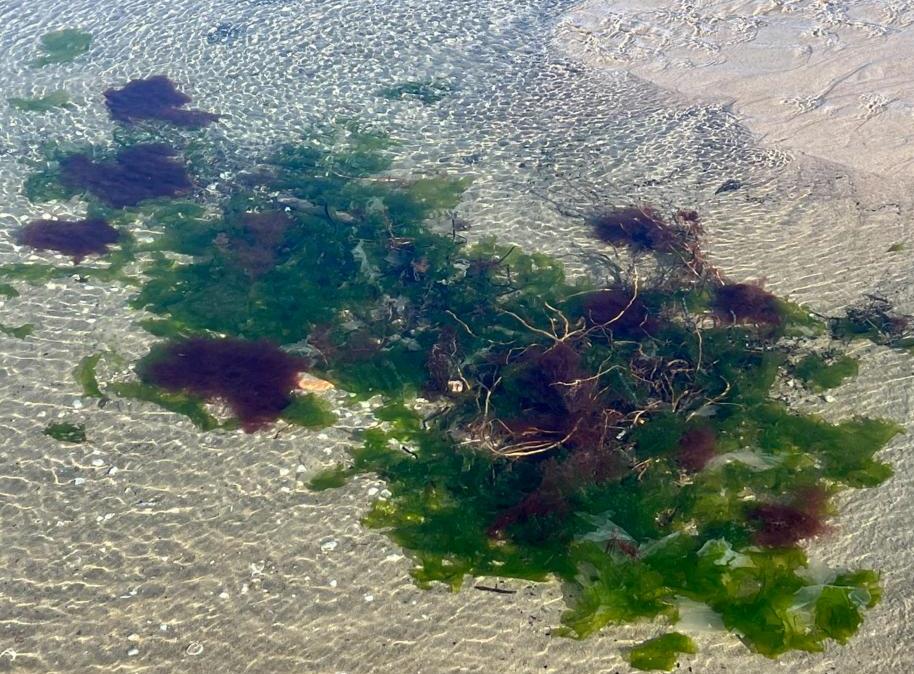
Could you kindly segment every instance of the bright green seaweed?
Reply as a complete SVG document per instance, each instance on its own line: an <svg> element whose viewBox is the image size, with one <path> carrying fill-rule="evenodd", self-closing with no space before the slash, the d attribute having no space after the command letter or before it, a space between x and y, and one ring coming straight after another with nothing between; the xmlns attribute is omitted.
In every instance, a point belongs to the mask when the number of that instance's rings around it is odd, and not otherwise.
<svg viewBox="0 0 914 674"><path fill-rule="evenodd" d="M58 109L64 109L73 107L67 93L63 91L53 91L41 97L28 98L12 97L7 99L11 107L26 112L46 112Z"/></svg>
<svg viewBox="0 0 914 674"><path fill-rule="evenodd" d="M656 670L671 671L675 665L677 654L682 653L693 654L697 652L697 648L692 640L683 634L673 632L651 639L640 644L631 649L627 656L629 663L634 667L641 670Z"/></svg>
<svg viewBox="0 0 914 674"><path fill-rule="evenodd" d="M858 371L858 361L850 356L842 356L832 359L827 359L818 354L810 354L799 361L794 370L797 377L815 390L824 390L837 387L844 381L857 375Z"/></svg>
<svg viewBox="0 0 914 674"><path fill-rule="evenodd" d="M49 424L44 430L44 434L60 442L63 442L76 444L85 442L87 437L85 431L85 426L81 424L75 424L67 422Z"/></svg>
<svg viewBox="0 0 914 674"><path fill-rule="evenodd" d="M41 37L41 49L45 54L32 62L32 67L42 67L46 65L60 63L67 63L72 61L89 50L92 42L92 34L76 29L63 29L47 33Z"/></svg>

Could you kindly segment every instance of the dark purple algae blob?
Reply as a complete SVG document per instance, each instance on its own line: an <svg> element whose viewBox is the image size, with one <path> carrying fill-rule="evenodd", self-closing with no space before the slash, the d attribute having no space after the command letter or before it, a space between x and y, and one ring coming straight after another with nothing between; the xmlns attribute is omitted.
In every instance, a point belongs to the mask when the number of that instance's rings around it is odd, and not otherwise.
<svg viewBox="0 0 914 674"><path fill-rule="evenodd" d="M145 200L160 197L173 197L189 191L192 186L183 164L173 159L175 151L165 144L151 143L133 145L120 151L112 161L95 162L86 154L75 154L61 160L62 182L70 189L87 191L114 207L135 206Z"/></svg>
<svg viewBox="0 0 914 674"><path fill-rule="evenodd" d="M190 97L178 91L172 81L162 74L145 79L133 79L121 89L110 89L104 92L106 104L113 119L127 123L142 119L155 119L186 127L197 128L205 126L218 119L220 115L197 110L180 109L190 101Z"/></svg>
<svg viewBox="0 0 914 674"><path fill-rule="evenodd" d="M89 255L102 255L108 251L108 246L119 241L119 232L101 219L88 219L77 221L49 220L39 220L31 222L20 230L17 235L17 243L41 250L52 250L73 257L76 264Z"/></svg>
<svg viewBox="0 0 914 674"><path fill-rule="evenodd" d="M293 399L292 393L298 385L298 373L307 368L307 362L283 351L270 342L227 338L223 339L191 338L169 344L153 355L140 367L140 376L146 382L170 391L183 391L209 400L220 399L226 401L246 431L251 432L276 420Z"/></svg>

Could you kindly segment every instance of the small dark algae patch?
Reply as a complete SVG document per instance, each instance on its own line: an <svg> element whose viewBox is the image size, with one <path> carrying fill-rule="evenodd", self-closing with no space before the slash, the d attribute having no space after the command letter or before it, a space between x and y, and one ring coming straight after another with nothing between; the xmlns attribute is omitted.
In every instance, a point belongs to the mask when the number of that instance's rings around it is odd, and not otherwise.
<svg viewBox="0 0 914 674"><path fill-rule="evenodd" d="M190 191L192 185L186 171L184 164L174 159L175 151L167 145L159 143L144 143L121 149L113 160L96 162L90 156L81 153L68 156L60 161L62 183L70 190L87 191L107 204L117 208L135 206L145 200L160 197L174 197Z"/></svg>
<svg viewBox="0 0 914 674"><path fill-rule="evenodd" d="M52 423L47 426L43 432L57 441L76 444L81 443L86 441L85 425L79 424L75 424L68 422Z"/></svg>
<svg viewBox="0 0 914 674"><path fill-rule="evenodd" d="M71 256L76 264L89 255L102 255L108 252L110 245L116 243L120 236L119 231L101 219L88 219L76 221L54 220L39 220L29 223L20 230L17 236L17 243L41 250L50 250Z"/></svg>
<svg viewBox="0 0 914 674"><path fill-rule="evenodd" d="M206 126L218 119L219 115L203 111L182 109L192 99L178 90L173 82L163 74L149 78L132 80L120 89L110 89L104 92L107 107L113 119L126 123L132 123L138 120L158 120L185 127L198 128Z"/></svg>

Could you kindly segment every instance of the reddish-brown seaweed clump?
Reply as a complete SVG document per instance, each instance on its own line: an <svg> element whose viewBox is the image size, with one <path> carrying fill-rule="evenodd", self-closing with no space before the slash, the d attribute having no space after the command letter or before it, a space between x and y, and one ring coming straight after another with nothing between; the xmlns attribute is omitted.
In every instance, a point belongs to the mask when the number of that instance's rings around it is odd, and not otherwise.
<svg viewBox="0 0 914 674"><path fill-rule="evenodd" d="M620 335L630 336L651 331L654 322L649 319L647 309L644 303L629 290L621 287L607 288L588 294L583 303L584 315L589 325L607 330Z"/></svg>
<svg viewBox="0 0 914 674"><path fill-rule="evenodd" d="M518 503L501 512L490 525L486 533L493 537L501 537L508 528L516 524L521 524L534 517L564 517L570 510L569 497L583 488L601 484L624 475L627 465L622 454L607 447L590 447L572 452L567 458L561 460L553 458L543 462L541 470L542 480L538 488L526 496Z"/></svg>
<svg viewBox="0 0 914 674"><path fill-rule="evenodd" d="M39 220L31 222L20 230L17 236L18 243L40 250L52 250L72 257L76 264L89 255L101 255L107 253L109 245L119 241L119 232L102 219L87 219L78 221L48 220Z"/></svg>
<svg viewBox="0 0 914 674"><path fill-rule="evenodd" d="M655 211L648 208L629 207L610 211L598 215L591 220L595 236L601 240L616 246L625 246L637 252L648 251L668 252L673 249L679 238L676 231L664 222Z"/></svg>
<svg viewBox="0 0 914 674"><path fill-rule="evenodd" d="M708 427L699 427L688 431L680 438L676 455L676 462L683 470L694 473L702 470L705 466L715 455L716 437L714 432Z"/></svg>
<svg viewBox="0 0 914 674"><path fill-rule="evenodd" d="M307 365L303 359L290 355L267 341L249 341L231 338L219 339L192 338L171 343L153 355L139 370L144 381L170 391L183 391L209 400L220 399L226 401L248 433L276 420L293 399L292 392L297 387L298 375Z"/></svg>
<svg viewBox="0 0 914 674"><path fill-rule="evenodd" d="M712 306L717 317L725 322L736 323L749 323L775 325L780 325L782 321L782 315L776 297L759 286L751 284L728 284L718 288Z"/></svg>
<svg viewBox="0 0 914 674"><path fill-rule="evenodd" d="M780 504L761 504L752 508L747 514L749 519L756 527L754 539L757 544L767 547L785 547L793 545L801 540L815 536L823 531L824 527L818 512L822 500L813 499L812 503L804 504L803 508Z"/></svg>
<svg viewBox="0 0 914 674"><path fill-rule="evenodd" d="M106 104L113 119L128 123L142 119L155 119L186 127L196 128L205 126L218 119L219 115L202 111L180 109L190 101L190 97L178 91L172 81L163 74L145 79L133 79L121 89L110 89L104 92Z"/></svg>
<svg viewBox="0 0 914 674"><path fill-rule="evenodd" d="M602 418L603 407L595 396L597 385L583 367L580 353L567 343L559 342L546 349L531 348L517 364L516 379L512 385L516 409L502 422L505 429L509 431L513 442L528 445L556 443L571 448L579 448L601 446L607 425Z"/></svg>
<svg viewBox="0 0 914 674"><path fill-rule="evenodd" d="M175 151L163 144L152 143L135 145L121 150L112 161L95 162L86 154L75 154L61 160L62 182L71 189L88 191L113 207L134 206L144 200L159 197L173 197L189 191L192 186L183 164L173 159Z"/></svg>

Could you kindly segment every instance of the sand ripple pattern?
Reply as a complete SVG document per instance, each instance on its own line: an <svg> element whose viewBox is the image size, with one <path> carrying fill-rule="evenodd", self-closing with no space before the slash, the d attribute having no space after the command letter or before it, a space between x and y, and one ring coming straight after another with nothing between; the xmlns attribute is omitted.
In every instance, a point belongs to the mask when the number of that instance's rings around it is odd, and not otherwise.
<svg viewBox="0 0 914 674"><path fill-rule="evenodd" d="M822 2L815 0L661 0L585 0L562 20L559 31L563 46L589 63L627 69L656 83L705 100L726 102L748 119L751 129L771 142L888 177L914 178L914 98L911 94L914 77L914 62L906 56L914 53L914 2L873 0Z"/></svg>

